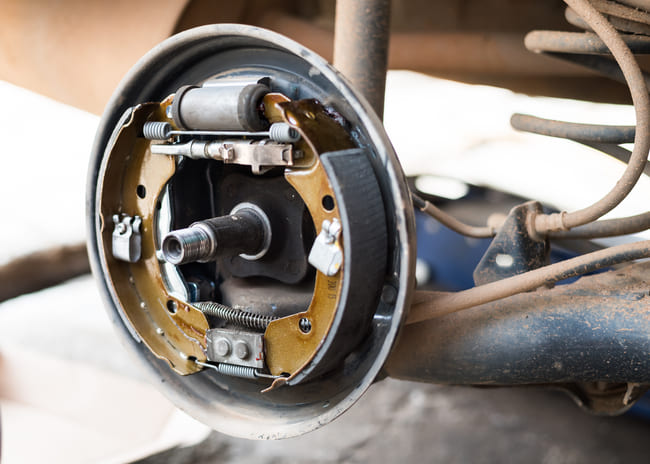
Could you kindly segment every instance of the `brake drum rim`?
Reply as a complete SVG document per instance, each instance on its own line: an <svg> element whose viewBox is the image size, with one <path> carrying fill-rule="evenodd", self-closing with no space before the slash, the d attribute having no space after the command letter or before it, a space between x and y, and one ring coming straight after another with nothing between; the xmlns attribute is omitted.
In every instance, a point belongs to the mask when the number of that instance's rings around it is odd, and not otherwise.
<svg viewBox="0 0 650 464"><path fill-rule="evenodd" d="M404 175L391 145L380 121L363 97L355 94L342 76L320 57L293 41L268 30L247 26L225 24L204 26L183 32L166 40L147 53L126 75L110 99L100 123L93 147L88 179L87 223L89 240L88 244L91 267L98 281L113 324L119 326L123 343L139 353L138 359L158 383L164 382L163 391L178 406L216 428L213 418L210 413L204 418L197 409L191 395L182 394L193 387L182 377L172 372L164 361L160 360L134 339L118 313L119 304L103 276L103 267L99 259L96 223L96 191L104 150L119 118L129 106L153 99L141 97L146 90L151 94L155 89L150 85L144 91L141 82L149 82L150 75L160 72L170 57L180 50L199 48L193 53L201 55L193 64L203 61L210 55L201 48L201 43L233 37L255 41L251 46L272 48L298 57L325 77L355 114L378 158L373 164L377 168L377 161L381 161L383 176L377 178L384 195L389 192L387 210L393 209L394 230L388 230L393 240L389 246L394 245L397 237L398 247L389 258L388 268L398 273L397 285L392 320L374 360L359 384L345 390L345 397L323 411L306 419L296 416L288 417L281 423L257 421L253 428L249 419L238 418L222 406L211 404L214 409L223 409L223 421L230 425L228 433L245 438L281 438L294 436L313 430L337 417L351 406L367 389L380 371L395 341L409 306L414 285L415 249L414 217ZM393 266L397 255L400 267ZM277 410L285 415L286 409Z"/></svg>

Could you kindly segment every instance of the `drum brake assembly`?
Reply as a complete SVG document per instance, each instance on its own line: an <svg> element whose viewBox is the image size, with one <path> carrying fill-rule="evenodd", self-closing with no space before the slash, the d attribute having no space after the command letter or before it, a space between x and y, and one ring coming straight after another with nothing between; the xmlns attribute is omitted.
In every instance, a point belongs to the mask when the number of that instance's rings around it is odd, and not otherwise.
<svg viewBox="0 0 650 464"><path fill-rule="evenodd" d="M410 299L414 263L413 212L403 174L382 126L372 110L325 61L293 42L269 31L237 25L204 26L172 37L144 57L123 80L104 113L94 148L89 185L89 221L92 263L114 320L130 345L175 403L213 428L233 435L255 438L281 438L308 432L334 419L352 405L378 376L393 344Z"/></svg>

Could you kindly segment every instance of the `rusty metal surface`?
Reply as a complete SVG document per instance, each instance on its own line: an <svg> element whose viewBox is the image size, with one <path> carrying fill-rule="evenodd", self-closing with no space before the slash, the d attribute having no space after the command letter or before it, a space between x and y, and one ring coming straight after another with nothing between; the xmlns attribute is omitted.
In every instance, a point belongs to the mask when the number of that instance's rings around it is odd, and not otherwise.
<svg viewBox="0 0 650 464"><path fill-rule="evenodd" d="M600 39L598 35L590 32L537 31L533 31L526 35L525 44L529 50L537 52L558 52L565 53L586 54L609 55L609 48L604 41ZM629 48L635 53L646 54L650 53L650 38L645 36L626 35L621 38Z"/></svg>
<svg viewBox="0 0 650 464"><path fill-rule="evenodd" d="M646 212L638 215L622 218L611 219L598 221L563 232L556 232L549 235L553 239L587 239L618 236L636 233L647 230L650 226L650 212Z"/></svg>
<svg viewBox="0 0 650 464"><path fill-rule="evenodd" d="M492 237L496 234L497 228L492 226L473 226L465 223L457 219L428 201L415 194L412 194L413 199L413 203L416 208L432 217L450 229L468 237L479 238L488 238Z"/></svg>
<svg viewBox="0 0 650 464"><path fill-rule="evenodd" d="M593 414L604 415L619 415L630 409L638 399L642 397L650 388L650 384L619 382L595 381L589 382L581 382L560 384L556 384L558 389L565 391L576 403L580 408Z"/></svg>
<svg viewBox="0 0 650 464"><path fill-rule="evenodd" d="M334 45L334 66L348 78L354 88L366 98L381 119L383 116L383 111L389 40L390 32L389 27L391 0L337 0Z"/></svg>
<svg viewBox="0 0 650 464"><path fill-rule="evenodd" d="M629 95L624 86L600 77L592 71L572 63L565 63L547 56L531 54L523 44L526 32L436 29L428 31L408 30L394 30L391 34L388 64L389 69L406 69L468 83L500 86L524 93L572 98L589 99L606 102L629 103ZM279 31L298 41L328 59L332 60L332 30L319 24L314 24L304 19L276 12L270 12L255 21L260 26Z"/></svg>
<svg viewBox="0 0 650 464"><path fill-rule="evenodd" d="M600 12L610 18L614 17L646 24L650 24L650 13L642 9L635 6L622 4L623 2L607 0L590 0L591 4ZM647 10L650 5L646 1L645 10Z"/></svg>
<svg viewBox="0 0 650 464"><path fill-rule="evenodd" d="M543 135L573 140L578 141L619 144L626 143L633 143L635 135L635 126L611 126L603 125L574 123L562 121L551 120L518 113L512 116L511 121L511 126L517 130Z"/></svg>
<svg viewBox="0 0 650 464"><path fill-rule="evenodd" d="M608 16L608 19L614 27L615 27L619 30L631 33L647 35L650 35L650 25L631 19L626 19L614 16ZM582 20L575 12L569 8L567 8L565 15L568 22L581 29L590 30L590 28L587 23ZM637 15L631 16L636 19Z"/></svg>
<svg viewBox="0 0 650 464"><path fill-rule="evenodd" d="M581 53L589 50L604 51L611 54L620 68L629 88L635 110L636 126L633 151L624 173L614 187L604 196L593 204L577 211L538 215L535 220L535 229L539 234L567 230L595 221L618 205L630 192L642 174L647 164L647 155L650 148L650 98L644 75L628 44L631 39L623 37L588 0L564 0L594 31L598 36L587 34L581 37L592 37L592 41L579 38L573 33L559 33L544 31L533 32L527 36L527 46L538 51L549 50L555 42L566 45L578 44L582 47L576 52ZM636 37L632 40L650 43L646 37ZM542 44L531 43L531 35ZM605 50L601 50L601 44L605 46ZM568 52L575 51L569 47Z"/></svg>
<svg viewBox="0 0 650 464"><path fill-rule="evenodd" d="M437 75L461 75L479 77L486 79L501 76L509 76L522 78L543 77L581 77L594 76L591 72L585 70L578 66L531 54L524 46L524 38L527 32L493 31L459 31L451 30L412 31L404 30L391 32L388 54L388 69L407 69ZM328 59L333 57L333 32L328 28L291 15L274 12L268 12L256 21L260 26L279 31L296 40Z"/></svg>
<svg viewBox="0 0 650 464"><path fill-rule="evenodd" d="M619 3L627 5L631 7L638 8L645 11L650 11L650 3L646 0L617 0L618 2Z"/></svg>
<svg viewBox="0 0 650 464"><path fill-rule="evenodd" d="M541 204L531 201L515 207L510 212L504 223L500 227L498 232L473 272L473 278L476 285L482 285L536 269L549 264L550 248L548 241L543 237L537 237L529 230L530 218L542 212Z"/></svg>
<svg viewBox="0 0 650 464"><path fill-rule="evenodd" d="M581 10L579 14L570 9L566 11L569 18L578 17L588 28L597 30L602 38L590 33L574 33L543 31L532 31L526 38L526 47L539 52L552 52L553 56L568 60L574 59L577 63L599 71L616 80L627 81L635 104L638 129L634 126L608 126L570 123L517 114L512 117L511 123L514 128L543 135L565 138L583 143L623 160L628 166L621 179L607 195L589 207L575 213L562 213L549 216L540 215L537 219L535 228L542 233L546 230L553 238L588 238L612 236L638 232L647 228L647 213L628 218L591 222L622 201L635 184L642 173L648 170L647 151L649 132L647 120L650 110L647 94L647 84L650 80L650 76L640 70L634 57L628 48L647 52L650 45L650 38L642 36L619 35L616 30L600 17L598 11L617 15L627 20L635 19L646 22L650 20L648 14L606 1L599 0L585 5L582 1L574 2ZM635 142L635 151L630 153L616 144ZM611 54L616 57L617 64L608 58L590 56L590 54ZM602 25L597 28L590 27L592 23Z"/></svg>
<svg viewBox="0 0 650 464"><path fill-rule="evenodd" d="M650 310L647 281L650 263L629 265L622 269L585 277L575 283L548 289L542 289L420 323L407 325L385 368L390 376L403 379L452 384L522 384L585 381L630 382L650 382ZM415 307L426 295L417 292L414 303Z"/></svg>
<svg viewBox="0 0 650 464"><path fill-rule="evenodd" d="M614 265L650 257L650 241L641 241L612 247L553 264L521 274L455 293L431 292L419 292L419 296L413 303L410 309L407 324L411 324L444 316L450 314L533 290L545 285L551 285L565 279L590 273Z"/></svg>

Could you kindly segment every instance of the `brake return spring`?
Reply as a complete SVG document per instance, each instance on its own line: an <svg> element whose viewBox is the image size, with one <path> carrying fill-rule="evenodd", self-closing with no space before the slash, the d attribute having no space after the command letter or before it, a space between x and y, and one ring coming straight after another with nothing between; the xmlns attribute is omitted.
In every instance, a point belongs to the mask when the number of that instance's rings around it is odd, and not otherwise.
<svg viewBox="0 0 650 464"><path fill-rule="evenodd" d="M226 320L228 322L244 327L261 330L265 330L268 325L274 320L278 319L276 316L262 315L240 310L215 302L199 302L191 304L204 314Z"/></svg>

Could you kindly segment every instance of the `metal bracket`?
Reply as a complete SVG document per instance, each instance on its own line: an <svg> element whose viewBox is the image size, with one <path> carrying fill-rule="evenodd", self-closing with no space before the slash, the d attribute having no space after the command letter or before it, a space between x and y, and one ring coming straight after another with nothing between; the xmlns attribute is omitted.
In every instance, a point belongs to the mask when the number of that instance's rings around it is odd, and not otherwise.
<svg viewBox="0 0 650 464"><path fill-rule="evenodd" d="M294 165L294 158L300 158L302 153L298 151L294 152L292 145L287 143L279 143L271 141L237 140L211 141L195 140L180 144L151 144L150 149L152 154L176 156L184 156L194 159L211 159L222 161L227 164L250 165L254 174L262 174L271 168L276 166L289 167Z"/></svg>
<svg viewBox="0 0 650 464"><path fill-rule="evenodd" d="M112 235L112 254L116 259L133 263L137 262L141 256L141 229L142 219L138 216L131 217L125 214L113 214L114 229Z"/></svg>
<svg viewBox="0 0 650 464"><path fill-rule="evenodd" d="M263 335L255 333L232 329L217 328L208 330L206 334L207 342L207 354L208 360L219 363L264 369L264 358Z"/></svg>
<svg viewBox="0 0 650 464"><path fill-rule="evenodd" d="M330 276L336 275L340 270L343 260L343 253L339 241L339 237L342 229L341 224L335 217L332 221L326 220L323 221L321 231L314 242L308 258L309 263L325 275Z"/></svg>
<svg viewBox="0 0 650 464"><path fill-rule="evenodd" d="M531 201L515 207L510 212L506 220L480 261L473 274L474 280L477 286L495 281L541 267L549 263L550 248L546 239L536 239L531 236L527 227L528 221L536 215L542 213L542 206L537 202Z"/></svg>

